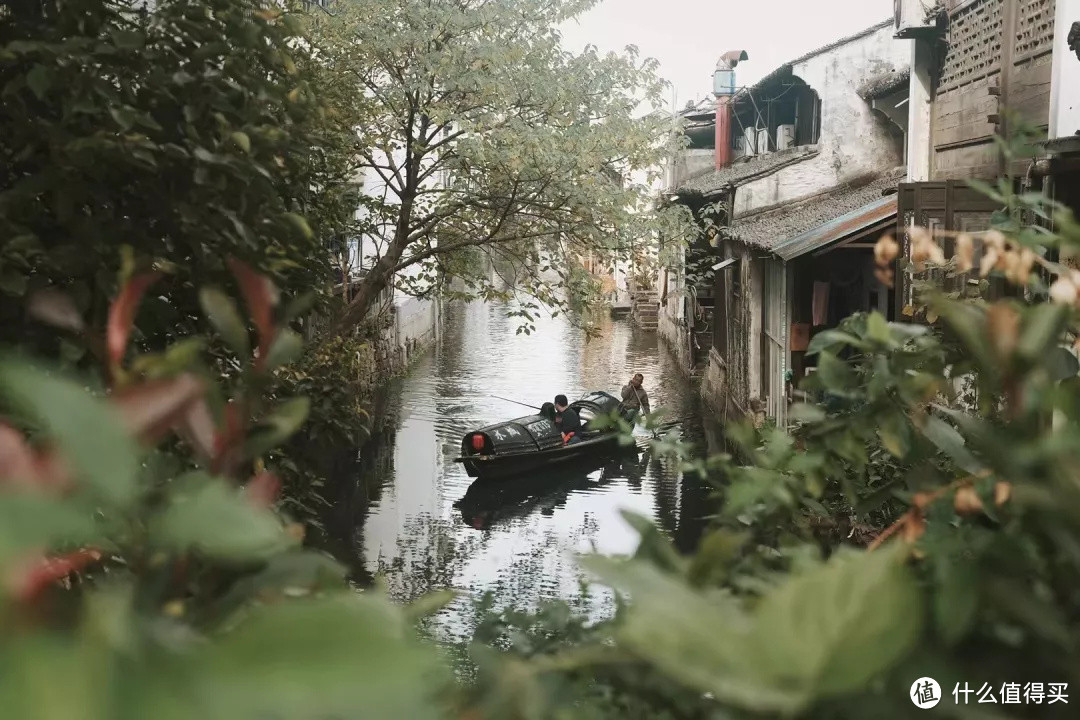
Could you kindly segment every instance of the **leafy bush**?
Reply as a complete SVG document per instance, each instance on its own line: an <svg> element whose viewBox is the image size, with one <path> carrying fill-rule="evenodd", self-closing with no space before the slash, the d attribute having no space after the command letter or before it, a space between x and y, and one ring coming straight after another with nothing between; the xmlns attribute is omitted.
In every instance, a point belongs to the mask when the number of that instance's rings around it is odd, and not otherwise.
<svg viewBox="0 0 1080 720"><path fill-rule="evenodd" d="M1080 274L1071 267L1080 254L1080 226L1066 209L1036 195L1016 196L1005 181L991 191L1011 212L998 216L998 228L978 236L954 235L956 252L947 260L931 233L915 231L910 273L953 273L975 290L947 294L925 282L920 324L889 323L879 313L857 315L815 338L809 351L818 355L818 370L802 386L811 402L793 407L794 430L735 428L731 434L743 463L730 456L697 458L666 441L665 448L684 454L687 469L715 479L724 507L694 557L684 558L645 520L630 518L644 531L642 546L632 561L591 560L597 578L629 596L629 605L614 622L582 634L570 619L571 648L547 648L540 658L507 670L518 698L545 697L544 687L577 687L576 715L613 672L642 707L657 696L649 688L666 687L660 707L674 708L678 691L691 694L706 717L912 717L921 712L908 698L913 680L933 676L945 692L938 711L957 717L993 717L977 699L988 691L1010 717L1069 717L1068 688L1080 679L1077 645L1080 635L1080 489L1076 483L1080 443L1080 341ZM890 280L898 245L887 238L877 248L881 276ZM1012 298L985 300L988 277L1013 284ZM534 645L531 633L519 630L510 652ZM1053 218L1053 234L1016 218ZM528 629L551 621L513 618ZM1005 691L1015 704L1001 706Z"/></svg>
<svg viewBox="0 0 1080 720"><path fill-rule="evenodd" d="M330 245L354 223L355 198L347 192L355 163L355 117L332 74L312 58L296 16L257 0L165 0L150 4L109 0L52 0L9 4L0 15L0 325L0 340L80 370L108 375L110 361L100 339L119 280L155 271L156 283L140 306L132 345L154 357L180 363L201 355L229 386L239 382L241 370L228 351L248 321L221 315L218 297L237 286L225 258L239 258L268 276L287 294L298 298L286 321L295 326L314 303L325 311L330 275ZM311 432L358 422L355 402L343 402L346 363L308 363L303 382L296 376L263 377L258 393L307 395L313 404ZM313 505L317 466L297 452L287 459L279 454L290 504ZM226 332L217 332L199 308L206 299L213 304ZM56 293L65 293L64 316L57 316ZM291 353L300 350L297 338L278 348ZM327 345L324 353L346 348Z"/></svg>
<svg viewBox="0 0 1080 720"><path fill-rule="evenodd" d="M112 381L104 397L91 395L79 382L7 354L0 359L0 405L13 424L0 424L0 573L6 579L0 591L0 666L0 699L9 718L189 718L342 717L360 707L378 717L436 717L430 683L440 678L436 653L412 640L406 616L377 593L357 593L345 587L342 568L325 557L299 548L303 530L271 509L280 484L260 459L299 428L308 404L299 398L268 404L254 391L297 342L275 319L274 286L241 263L232 262L264 353L237 357L245 380L228 400L197 370L197 362L178 363L176 350L159 355L136 354L124 363L133 316L148 281L144 275L129 279L110 309L105 344L109 349ZM210 319L234 347L248 348L247 331L232 300L219 292L202 293ZM175 432L181 445L162 444Z"/></svg>

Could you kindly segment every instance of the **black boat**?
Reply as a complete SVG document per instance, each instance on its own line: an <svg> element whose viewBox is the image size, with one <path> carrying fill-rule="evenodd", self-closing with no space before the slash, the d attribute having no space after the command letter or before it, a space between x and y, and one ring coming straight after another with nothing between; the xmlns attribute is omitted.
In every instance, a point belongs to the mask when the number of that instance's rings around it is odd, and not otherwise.
<svg viewBox="0 0 1080 720"><path fill-rule="evenodd" d="M601 456L614 454L628 447L620 444L620 434L617 428L590 429L593 420L617 412L628 421L633 420L633 412L624 410L618 400L607 392L593 392L570 404L581 418L583 429L580 441L565 446L561 434L552 421L541 415L528 416L488 426L466 434L462 441L462 456L454 460L463 463L470 477L493 479L522 475L544 468L594 460Z"/></svg>

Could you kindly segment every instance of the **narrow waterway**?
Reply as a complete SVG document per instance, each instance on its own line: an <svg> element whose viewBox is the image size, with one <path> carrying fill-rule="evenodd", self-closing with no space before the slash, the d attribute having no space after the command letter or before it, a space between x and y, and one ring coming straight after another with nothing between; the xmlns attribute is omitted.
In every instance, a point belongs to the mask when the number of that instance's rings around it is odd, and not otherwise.
<svg viewBox="0 0 1080 720"><path fill-rule="evenodd" d="M624 509L652 518L684 551L694 548L707 521L710 491L697 480L681 474L673 463L644 451L587 473L551 473L508 487L502 493L478 492L462 467L454 462L465 432L496 421L529 414L527 409L492 397L496 395L538 405L561 392L572 399L589 390L602 389L615 394L634 372L643 372L653 408L665 408L671 418L684 418L682 435L702 448L716 436L702 426L695 394L655 335L633 328L629 320L605 320L600 336L589 340L563 317L541 320L531 335L517 333L518 319L507 317L504 307L476 302L445 307L438 345L389 388L380 412L385 422L365 450L355 478L339 478L327 524L333 552L351 567L355 581L365 583L380 575L394 599L405 603L430 591L451 588L461 591L460 597L433 619L435 630L449 640L472 631L475 598L490 590L498 607L534 608L545 599L564 598L600 617L610 611L611 597L596 587L583 597L576 554L593 551L608 554L632 554L638 538L619 513Z"/></svg>

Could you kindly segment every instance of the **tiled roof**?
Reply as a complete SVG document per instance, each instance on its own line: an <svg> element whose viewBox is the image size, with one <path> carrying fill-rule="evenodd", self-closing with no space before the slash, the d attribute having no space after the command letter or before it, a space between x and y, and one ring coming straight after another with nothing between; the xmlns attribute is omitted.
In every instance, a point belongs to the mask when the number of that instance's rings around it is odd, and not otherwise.
<svg viewBox="0 0 1080 720"><path fill-rule="evenodd" d="M723 168L705 173L692 178L674 190L674 194L682 196L708 196L776 171L783 167L803 161L818 154L818 146L800 146L786 150L741 158Z"/></svg>
<svg viewBox="0 0 1080 720"><path fill-rule="evenodd" d="M786 240L793 238L845 214L856 210L882 197L885 191L896 188L905 176L904 170L899 168L877 176L853 181L832 191L735 219L734 223L726 232L731 238L751 246L770 250Z"/></svg>
<svg viewBox="0 0 1080 720"><path fill-rule="evenodd" d="M825 53L859 39L866 37L886 27L891 26L895 22L893 18L889 19L849 36L837 40L824 45L782 65L759 80L751 89L763 86L790 73L794 66L814 57Z"/></svg>
<svg viewBox="0 0 1080 720"><path fill-rule="evenodd" d="M869 78L859 87L858 92L859 96L868 101L885 97L907 87L910 79L910 67L897 71L885 72Z"/></svg>

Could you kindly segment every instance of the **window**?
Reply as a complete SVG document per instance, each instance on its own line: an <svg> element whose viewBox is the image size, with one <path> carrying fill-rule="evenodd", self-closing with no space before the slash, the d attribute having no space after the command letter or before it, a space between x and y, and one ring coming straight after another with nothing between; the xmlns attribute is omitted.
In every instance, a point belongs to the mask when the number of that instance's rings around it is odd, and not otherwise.
<svg viewBox="0 0 1080 720"><path fill-rule="evenodd" d="M821 102L817 93L798 77L788 76L756 87L737 97L734 108L731 140L733 147L744 148L747 154L757 154L799 146L812 145L819 142L821 126Z"/></svg>

